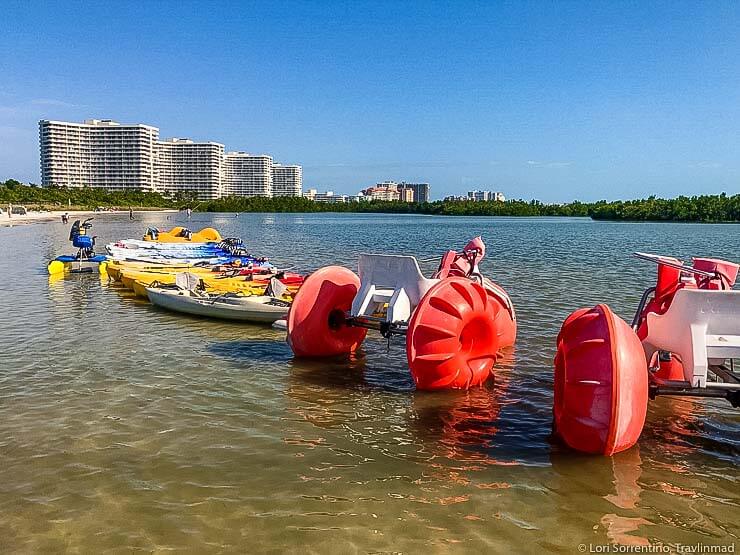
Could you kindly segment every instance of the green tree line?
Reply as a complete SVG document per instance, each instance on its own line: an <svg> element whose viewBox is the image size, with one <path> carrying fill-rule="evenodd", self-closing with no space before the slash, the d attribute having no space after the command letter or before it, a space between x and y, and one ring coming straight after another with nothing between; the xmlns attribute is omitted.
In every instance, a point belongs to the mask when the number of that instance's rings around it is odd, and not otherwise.
<svg viewBox="0 0 740 555"><path fill-rule="evenodd" d="M24 205L29 209L39 208L54 209L64 209L71 206L77 209L93 210L98 207L110 208L115 206L125 210L129 207L142 208L174 208L177 204L176 199L168 199L157 193L134 190L108 191L104 189L87 187L81 188L49 187L36 187L25 185L14 179L10 179L4 182L0 182L0 203Z"/></svg>
<svg viewBox="0 0 740 555"><path fill-rule="evenodd" d="M292 212L297 213L320 212L386 213L476 216L545 216L590 217L597 220L632 221L733 222L740 222L740 194L728 196L724 193L719 195L683 196L671 199L657 198L653 196L643 199L624 201L602 201L587 203L577 201L561 204L549 204L534 200L529 201L519 200L472 202L474 201L438 201L427 203L414 203L379 201L371 201L344 203L318 203L302 197L230 197L208 201L198 201L186 195L169 198L158 193L130 190L110 192L97 188L32 187L12 179L0 183L0 204L22 204L30 208L38 207L62 209L71 204L75 208L92 209L97 207L180 208L190 207L200 211L217 212Z"/></svg>

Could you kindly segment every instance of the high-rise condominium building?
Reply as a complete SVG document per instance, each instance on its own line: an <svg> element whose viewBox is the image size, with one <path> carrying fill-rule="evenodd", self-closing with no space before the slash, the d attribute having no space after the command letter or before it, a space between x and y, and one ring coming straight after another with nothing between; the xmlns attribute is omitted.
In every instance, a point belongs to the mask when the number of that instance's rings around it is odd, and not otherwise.
<svg viewBox="0 0 740 555"><path fill-rule="evenodd" d="M401 182L399 185L399 189L404 189L412 191L413 198L411 202L424 203L429 202L430 187L428 183L411 183Z"/></svg>
<svg viewBox="0 0 740 555"><path fill-rule="evenodd" d="M386 181L377 184L372 187L362 190L363 197L372 200L414 202L429 202L429 183L407 183L405 182L397 183L393 181Z"/></svg>
<svg viewBox="0 0 740 555"><path fill-rule="evenodd" d="M171 139L159 142L159 128L141 124L121 124L111 120L88 120L83 123L77 123L43 120L39 122L41 175L43 186L96 187L112 190L132 189L160 192L171 196L179 192L194 193L199 199L206 200L229 196L300 196L302 191L302 166L273 164L272 157L265 155L252 155L242 152L224 153L224 145L216 142L197 142L187 139Z"/></svg>
<svg viewBox="0 0 740 555"><path fill-rule="evenodd" d="M39 125L41 180L44 186L101 187L111 190L136 189L150 191L156 190L155 169L155 152L159 131L156 127L141 124L123 125L110 120L87 120L83 123L42 120Z"/></svg>
<svg viewBox="0 0 740 555"><path fill-rule="evenodd" d="M224 144L212 142L194 142L188 139L174 138L156 143L156 179L158 191L171 196L177 193L188 193L196 195L199 200L210 200L220 198L222 193L222 168L224 156Z"/></svg>
<svg viewBox="0 0 740 555"><path fill-rule="evenodd" d="M273 196L273 171L272 173L273 163L272 157L265 155L254 155L243 152L230 152L225 155L224 160L222 186L222 196L264 196L269 197Z"/></svg>
<svg viewBox="0 0 740 555"><path fill-rule="evenodd" d="M272 192L273 196L302 196L302 170L301 166L293 165L272 164Z"/></svg>
<svg viewBox="0 0 740 555"><path fill-rule="evenodd" d="M377 184L369 188L362 190L363 195L368 196L371 200L392 201L399 201L401 198L398 187L398 184L392 181L377 183Z"/></svg>

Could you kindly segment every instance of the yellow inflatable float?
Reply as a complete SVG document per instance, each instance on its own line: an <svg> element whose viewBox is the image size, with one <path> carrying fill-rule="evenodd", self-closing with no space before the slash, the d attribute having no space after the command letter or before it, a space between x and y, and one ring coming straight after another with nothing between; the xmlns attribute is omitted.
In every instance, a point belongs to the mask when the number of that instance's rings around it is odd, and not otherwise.
<svg viewBox="0 0 740 555"><path fill-rule="evenodd" d="M195 243L206 242L219 242L223 239L219 232L215 229L208 227L196 232L193 232L186 228L179 226L167 231L160 231L155 228L148 228L142 240L155 242L174 243L191 242Z"/></svg>

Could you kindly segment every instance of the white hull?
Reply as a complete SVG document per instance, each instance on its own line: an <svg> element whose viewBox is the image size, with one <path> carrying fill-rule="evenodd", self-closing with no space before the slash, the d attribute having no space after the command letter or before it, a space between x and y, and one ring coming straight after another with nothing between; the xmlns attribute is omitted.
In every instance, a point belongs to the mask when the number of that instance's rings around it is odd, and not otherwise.
<svg viewBox="0 0 740 555"><path fill-rule="evenodd" d="M203 317L260 323L271 323L277 320L284 319L287 315L289 307L267 304L273 298L265 296L252 296L248 297L228 296L221 297L211 296L210 298L191 296L188 291L147 287L147 292L150 302L155 305L170 310Z"/></svg>

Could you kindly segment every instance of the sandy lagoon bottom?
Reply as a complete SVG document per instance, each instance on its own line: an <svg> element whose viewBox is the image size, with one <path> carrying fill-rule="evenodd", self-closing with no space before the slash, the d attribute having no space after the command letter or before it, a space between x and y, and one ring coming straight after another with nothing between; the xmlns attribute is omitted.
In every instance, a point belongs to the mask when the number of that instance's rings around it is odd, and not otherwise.
<svg viewBox="0 0 740 555"><path fill-rule="evenodd" d="M735 259L740 226L610 224L576 220L253 214L247 215L197 215L188 225L193 229L210 225L246 239L254 253L269 253L275 262L306 271L332 262L354 266L358 252L410 252L425 260L482 233L491 253L483 269L508 289L518 309L520 329L518 345L501 360L495 385L465 393L418 393L413 390L401 345L370 336L362 353L351 361L295 361L279 332L259 327L202 321L163 312L87 275L50 283L43 270L48 259L68 251L67 228L57 223L0 229L0 250L7 286L0 289L0 400L0 548L4 551L227 551L319 553L388 552L579 552L580 543L592 550L614 541L624 545L730 545L738 539L740 415L716 401L663 399L650 403L648 423L637 447L610 459L579 456L550 441L553 342L561 321L574 308L607 301L627 319L655 270L628 257L636 249L686 256L704 254ZM126 216L97 216L94 230L100 242L139 235L147 225L163 228L182 223L175 214L150 214L133 223Z"/></svg>

